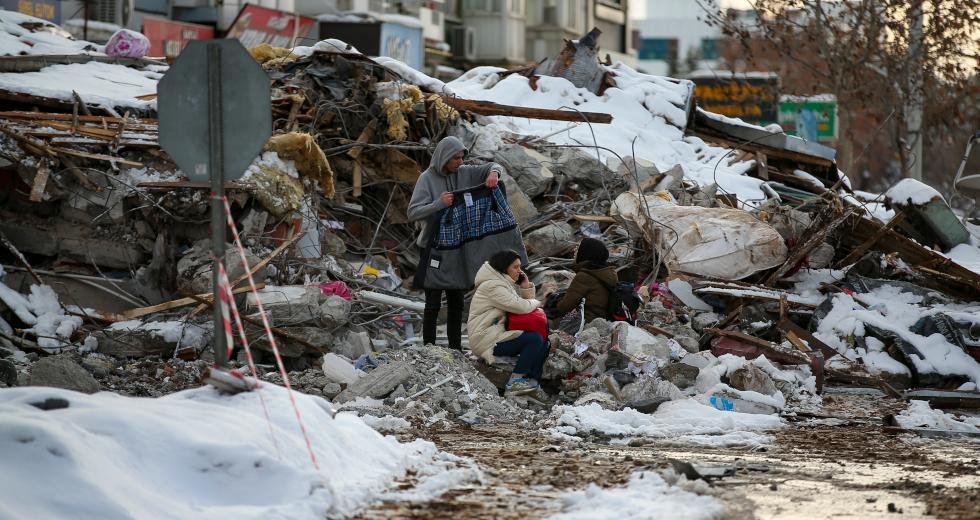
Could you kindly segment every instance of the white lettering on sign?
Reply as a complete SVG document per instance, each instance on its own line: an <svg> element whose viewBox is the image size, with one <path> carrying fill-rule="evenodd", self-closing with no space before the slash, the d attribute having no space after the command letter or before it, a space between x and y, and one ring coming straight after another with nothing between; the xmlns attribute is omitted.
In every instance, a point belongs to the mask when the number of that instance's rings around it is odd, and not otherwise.
<svg viewBox="0 0 980 520"><path fill-rule="evenodd" d="M267 23L267 27L277 31L281 31L285 29L293 18L289 17L275 16L276 17L271 17Z"/></svg>
<svg viewBox="0 0 980 520"><path fill-rule="evenodd" d="M411 54L412 46L412 41L408 38L393 36L387 36L385 43L385 55L392 58L396 59L405 63L410 63L409 58Z"/></svg>

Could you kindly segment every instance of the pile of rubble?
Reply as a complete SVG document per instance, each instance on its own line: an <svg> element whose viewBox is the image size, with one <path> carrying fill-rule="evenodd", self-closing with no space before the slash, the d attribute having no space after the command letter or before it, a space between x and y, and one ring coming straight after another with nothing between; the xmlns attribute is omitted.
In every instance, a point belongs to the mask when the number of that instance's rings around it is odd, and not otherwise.
<svg viewBox="0 0 980 520"><path fill-rule="evenodd" d="M446 85L387 58L370 59L340 41L286 50L262 46L250 50L271 78L274 135L241 180L227 184L233 219L242 236L247 267L232 244L225 261L262 378L281 383L256 305L262 302L294 387L370 415L398 417L428 426L445 421L524 421L556 402L653 411L661 402L694 396L714 406L771 413L806 404L829 380L882 388L889 393L924 386L975 392L980 376L979 265L975 224L962 225L938 192L908 180L879 197L853 190L835 164L833 149L697 109L690 82L642 75L621 65L606 66L573 41L555 61L516 71L481 67ZM62 356L95 376L82 387L154 396L189 386L209 360L212 339L207 186L187 180L159 146L154 87L168 66L151 60L110 60L94 48L66 38L59 57L11 56L0 63L0 370L5 385L30 384L42 365ZM574 245L584 236L606 242L621 279L633 282L644 303L635 325L595 321L574 335L554 333L541 395L502 400L497 390L510 366L489 367L458 352L417 345L422 301L410 280L419 260L406 210L414 183L439 138L455 134L471 147L470 159L498 161L506 170L507 195L531 256L528 271L536 284L568 285ZM19 23L21 37L47 27L0 15L5 24ZM59 73L93 79L62 90ZM543 109L493 103L526 96ZM247 273L259 281L259 293L248 294Z"/></svg>

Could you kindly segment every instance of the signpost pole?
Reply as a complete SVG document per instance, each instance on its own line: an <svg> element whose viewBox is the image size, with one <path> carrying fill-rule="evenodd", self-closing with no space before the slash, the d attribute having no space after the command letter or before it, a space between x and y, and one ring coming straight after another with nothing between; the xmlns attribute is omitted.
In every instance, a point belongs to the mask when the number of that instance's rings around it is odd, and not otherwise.
<svg viewBox="0 0 980 520"><path fill-rule="evenodd" d="M213 272L213 311L214 327L213 342L215 365L222 368L228 363L226 337L224 333L223 316L219 294L221 289L218 262L224 262L226 229L224 210L224 161L223 154L221 49L219 45L208 43L207 51L209 141L209 170L211 185L211 238L214 261Z"/></svg>

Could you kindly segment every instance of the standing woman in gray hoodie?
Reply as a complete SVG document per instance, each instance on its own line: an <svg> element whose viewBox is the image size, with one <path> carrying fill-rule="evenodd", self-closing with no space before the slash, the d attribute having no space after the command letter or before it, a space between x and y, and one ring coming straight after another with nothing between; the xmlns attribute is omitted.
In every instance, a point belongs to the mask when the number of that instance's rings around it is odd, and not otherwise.
<svg viewBox="0 0 980 520"><path fill-rule="evenodd" d="M408 218L412 221L421 221L422 229L416 244L422 249L421 261L426 262L430 255L428 249L432 231L438 218L439 212L453 204L455 191L483 184L490 188L496 187L503 168L495 163L480 165L463 165L464 158L468 150L458 138L451 136L442 139L435 148L429 166L418 178L407 211ZM425 290L425 307L423 317L423 343L435 344L437 319L441 307L442 293L446 292L447 306L447 334L450 349L462 350L461 333L464 292L472 286L473 280L459 280L454 288L431 288L417 287ZM418 270L423 270L428 266L420 265Z"/></svg>

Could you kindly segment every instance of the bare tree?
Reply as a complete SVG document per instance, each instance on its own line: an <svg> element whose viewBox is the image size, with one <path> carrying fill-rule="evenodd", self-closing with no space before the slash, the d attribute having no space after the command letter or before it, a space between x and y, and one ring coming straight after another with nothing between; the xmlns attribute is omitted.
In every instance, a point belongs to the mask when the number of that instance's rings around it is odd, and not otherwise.
<svg viewBox="0 0 980 520"><path fill-rule="evenodd" d="M841 166L853 174L871 168L881 171L881 154L897 157L900 170L907 175L917 166L924 166L934 183L950 172L937 172L926 153L913 154L922 138L928 151L936 152L935 143L944 142L950 148L971 133L970 110L980 104L976 79L980 57L980 0L750 0L753 11L739 12L723 9L717 0L697 0L705 10L704 22L719 27L733 44L721 54L731 69L779 71L783 86L798 94L829 92L838 98L841 126Z"/></svg>

